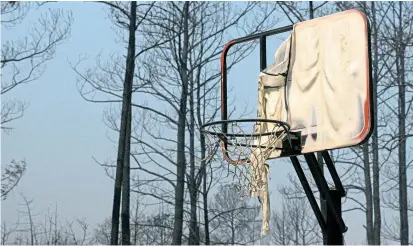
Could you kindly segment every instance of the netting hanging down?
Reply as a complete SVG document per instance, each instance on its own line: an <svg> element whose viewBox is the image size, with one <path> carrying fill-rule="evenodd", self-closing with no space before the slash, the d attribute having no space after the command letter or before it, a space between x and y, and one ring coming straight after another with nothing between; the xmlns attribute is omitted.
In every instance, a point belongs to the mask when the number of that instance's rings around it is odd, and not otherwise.
<svg viewBox="0 0 413 246"><path fill-rule="evenodd" d="M265 163L267 159L275 154L281 154L283 138L288 137L289 128L288 124L282 122L267 120L237 120L224 123L225 134L222 130L220 122L214 123L207 125L208 129L203 131L206 136L210 152L207 158L214 156L221 156L227 163L228 173L231 177L241 196L246 196L257 197L261 203L263 218L261 231L262 235L266 235L269 230L270 207L268 185L268 172L269 166ZM254 127L248 126L244 123L254 123ZM222 153L218 154L219 146L222 150ZM243 129L254 129L254 131L246 131Z"/></svg>
<svg viewBox="0 0 413 246"><path fill-rule="evenodd" d="M240 193L243 195L253 196L263 190L266 190L265 186L266 182L264 178L268 172L268 167L265 163L268 158L275 153L281 153L282 147L282 140L288 136L289 126L282 122L270 121L250 120L244 121L240 120L227 123L227 133L222 132L222 124L218 123L207 126L204 132L206 139L208 152L207 159L218 157L217 161L223 161L227 166L228 176L232 176L233 181L238 188ZM226 152L227 157L221 152ZM227 144L224 148L224 140Z"/></svg>

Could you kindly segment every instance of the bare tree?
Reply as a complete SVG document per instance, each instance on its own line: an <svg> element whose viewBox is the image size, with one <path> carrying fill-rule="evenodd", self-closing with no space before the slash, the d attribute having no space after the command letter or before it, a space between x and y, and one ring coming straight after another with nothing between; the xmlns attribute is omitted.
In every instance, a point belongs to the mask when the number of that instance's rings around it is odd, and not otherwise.
<svg viewBox="0 0 413 246"><path fill-rule="evenodd" d="M384 102L387 108L388 116L388 132L383 136L384 147L391 153L395 153L395 156L390 155L389 164L394 164L388 167L386 175L388 179L386 192L387 198L384 202L386 207L399 211L399 219L393 227L398 229L398 233L391 229L393 226L386 225L386 229L385 236L391 240L398 241L404 246L412 242L409 239L409 207L411 206L408 197L408 189L410 186L408 180L408 170L413 161L408 159L407 144L408 139L413 136L412 131L413 121L411 121L413 96L411 88L413 83L409 78L412 72L411 68L413 63L412 47L413 45L413 31L411 27L413 20L411 17L412 5L400 2L401 3L384 3L380 11L381 18L386 31L382 31L385 48L389 55L388 63L386 63L388 70L388 81L386 91L387 100ZM398 195L392 194L396 192L396 186Z"/></svg>
<svg viewBox="0 0 413 246"><path fill-rule="evenodd" d="M108 3L112 8L115 13L118 25L124 25L124 28L128 30L128 44L125 71L123 88L121 122L120 126L118 148L117 163L114 194L112 215L111 242L112 245L118 245L119 225L119 214L121 202L121 193L122 195L122 244L130 244L129 195L130 190L129 181L129 161L130 157L129 153L130 149L130 132L132 111L131 113L133 76L135 65L135 43L136 21L136 16L137 6L136 2L131 2L129 7L113 6ZM125 13L126 16L123 16L128 22L123 22L120 15Z"/></svg>
<svg viewBox="0 0 413 246"><path fill-rule="evenodd" d="M2 170L1 187L1 197L4 201L5 200L10 192L17 186L19 182L26 170L26 163L27 162L23 161L18 162L14 160L12 160L11 164L6 165L3 171Z"/></svg>
<svg viewBox="0 0 413 246"><path fill-rule="evenodd" d="M19 86L39 79L45 70L45 66L48 61L52 59L55 53L57 46L63 43L69 37L71 29L72 16L70 12L66 14L64 11L60 10L49 9L48 12L42 14L36 23L28 31L27 36L13 40L8 39L2 44L1 59L1 67L2 71L1 80L1 95L3 96ZM22 23L29 12L34 11L41 6L36 7L34 3L24 2L5 1L1 2L2 28L6 29L10 29ZM23 112L27 108L28 104L17 100L2 101L1 123L3 130L13 129L8 126L10 122L23 116Z"/></svg>
<svg viewBox="0 0 413 246"><path fill-rule="evenodd" d="M29 244L31 245L38 244L37 233L37 227L35 219L39 214L35 214L33 210L33 200L34 199L30 200L26 197L27 196L21 195L24 202L24 203L19 205L24 206L24 210L19 210L19 213L24 217L26 217L27 221L21 224L26 226L22 229L20 229L21 231L26 232L28 233L29 237L28 245Z"/></svg>
<svg viewBox="0 0 413 246"><path fill-rule="evenodd" d="M199 164L189 170L190 175L186 174L186 169L181 169L186 162L185 156L188 152L188 143L180 141L185 134L189 121L187 117L188 109L183 103L187 104L188 96L201 90L200 102L204 101L202 91L208 93L212 85L205 86L209 83L216 84L219 77L219 67L218 62L220 53L223 46L231 37L227 30L244 26L244 33L254 32L264 27L264 23L272 11L264 8L261 12L267 11L265 15L247 22L247 13L253 15L252 9L259 5L255 3L249 3L244 7L233 7L228 3L188 3L188 16L184 16L186 5L182 3L166 3L170 7L165 9L165 3L159 4L154 4L152 10L148 12L144 21L140 22L143 43L140 47L143 58L135 74L138 82L133 85L133 93L143 93L139 99L133 101L132 106L140 114L140 119L133 118L132 143L139 147L131 151L136 167L131 167L132 170L140 170L145 176L139 183L133 184L133 191L147 197L151 197L179 207L185 203L183 194L186 175L192 178L188 184L195 188L191 190L192 204L196 203L198 190L203 176ZM125 69L119 65L121 60L114 57L113 62L106 64L98 63L95 70L90 70L82 75L79 72L81 82L79 90L86 100L94 102L117 103L121 102L120 93L123 87L119 80L119 73ZM109 127L116 131L121 130L118 126L118 116L113 112L108 112L106 119ZM232 59L231 64L239 61L241 57L245 56L245 52L241 52ZM97 90L109 98L97 99L94 94ZM184 207L177 212L177 220L183 220ZM192 209L192 225L196 225L196 211ZM171 188L181 196L171 196ZM149 105L144 101L148 99L157 100ZM195 122L192 132L202 123ZM103 163L104 167L113 167L112 163ZM182 230L176 227L177 233L182 235ZM188 21L188 30L184 27ZM186 60L184 54L187 48ZM194 86L190 91L189 85ZM204 11L203 18L199 18ZM241 51L240 47L234 50ZM188 45L183 41L187 39Z"/></svg>
<svg viewBox="0 0 413 246"><path fill-rule="evenodd" d="M271 220L272 224L270 233L268 243L273 244L285 245L289 244L300 245L311 245L321 243L322 239L318 229L318 223L312 215L312 211L306 199L282 199L282 208L278 211L274 209L272 213L272 218Z"/></svg>
<svg viewBox="0 0 413 246"><path fill-rule="evenodd" d="M1 94L3 98L2 102L1 113L1 127L2 131L8 131L12 129L10 125L12 121L22 117L24 112L28 108L28 103L15 99L9 100L4 98L19 86L39 79L43 73L47 62L53 58L57 46L61 44L69 37L71 28L72 17L70 12L66 14L61 10L48 9L49 11L42 14L36 23L30 28L25 36L13 40L7 37L2 41L1 58ZM28 13L37 10L34 3L25 2L3 1L1 4L1 23L3 35L23 22ZM3 165L1 197L5 199L11 190L16 187L26 169L26 161L13 161L9 164Z"/></svg>
<svg viewBox="0 0 413 246"><path fill-rule="evenodd" d="M235 24L236 20L243 18L247 14L244 10L240 13L230 13L233 17L225 21L217 18L216 17L227 11L231 11L228 4L218 3L208 4L200 3L194 6L191 16L199 20L191 24L191 36L194 41L190 41L190 49L189 60L191 71L188 78L189 84L189 117L188 121L189 145L189 171L186 177L188 185L190 202L190 209L189 244L199 244L200 239L199 234L199 227L197 224L197 210L198 196L203 179L204 181L203 196L204 212L205 243L209 244L208 206L207 204L208 188L206 180L206 165L211 165L211 159L206 160L208 154L206 148L207 143L204 135L199 133L199 126L214 119L218 112L220 107L217 102L217 98L218 92L216 87L219 80L219 71L215 61L225 42L223 38L230 26ZM268 23L258 22L249 29L244 29L251 33L262 29L272 21L268 21ZM237 59L231 64L232 66L246 54L241 53L235 54L231 57ZM268 15L272 10L262 11L263 17ZM198 143L195 142L198 137Z"/></svg>
<svg viewBox="0 0 413 246"><path fill-rule="evenodd" d="M170 244L172 238L173 222L173 218L172 214L167 211L164 211L162 206L160 206L159 209L150 214L144 213L141 211L136 213L131 216L131 242L134 245L165 245ZM111 223L110 219L107 219L100 224L99 224L94 233L94 243L102 244L106 245L110 245L110 237ZM138 211L139 209L135 210Z"/></svg>
<svg viewBox="0 0 413 246"><path fill-rule="evenodd" d="M280 211L273 210L271 213L272 214L271 221L271 227L269 235L269 240L268 238L269 243L279 245L287 245L292 243L291 241L293 233L293 225L289 219L288 208L287 204L283 201L282 206Z"/></svg>
<svg viewBox="0 0 413 246"><path fill-rule="evenodd" d="M75 219L72 221L66 221L62 223L61 219L58 214L56 205L55 211L48 210L47 214L44 214L44 219L41 218L40 214L35 212L34 204L34 200L22 195L23 202L20 206L17 222L13 227L8 230L5 222L2 223L2 244L13 244L36 245L83 245L92 243L89 224L83 219Z"/></svg>
<svg viewBox="0 0 413 246"><path fill-rule="evenodd" d="M214 196L214 200L211 205L210 211L211 215L211 241L215 244L246 244L253 243L259 239L259 235L260 229L258 217L260 211L259 206L251 206L248 202L247 198L240 196L238 188L232 185L221 185Z"/></svg>
<svg viewBox="0 0 413 246"><path fill-rule="evenodd" d="M185 5L171 4L171 10L155 12L160 14L151 18L162 22L154 24L161 30L159 32L172 40L160 48L152 51L156 54L146 61L151 74L152 88L147 93L162 99L166 104L178 117L178 122L166 117L171 113L154 113L158 117L157 121L160 125L170 127L177 132L178 137L165 139L163 131L156 135L147 131L152 129L145 129L146 133L154 138L165 141L168 145L173 143L180 147L170 149L170 153L166 158L164 150L168 149L165 145L161 145L162 150L157 153L167 159L172 165L176 166L177 184L174 188L176 212L183 215L184 211L183 205L184 203L183 196L185 180L185 176L181 177L179 173L185 170L186 161L182 161L187 152L189 159L188 174L185 173L190 194L190 244L198 244L196 211L199 189L203 177L202 173L206 163L200 155L205 157L205 140L200 137L201 155L197 149L199 145L195 143L196 134L201 124L213 117L217 111L216 104L211 105L212 116L206 117L203 103L211 103L211 98L205 94L214 89L218 79L219 73L217 61L229 29L233 27L239 27L239 22L245 22L248 11L252 11L257 5L250 4L238 10L227 3L194 3L188 4L188 15L186 15ZM265 14L248 28L244 28L246 33L251 33L263 28L263 24L270 11L261 11ZM246 53L237 54L233 52L233 64L240 60ZM185 144L185 132L187 128L189 133L189 143ZM184 99L189 100L188 109L182 112L182 102L186 108L187 103ZM182 234L182 230L174 226L177 234ZM179 37L174 38L173 34L183 32ZM184 217L180 215L175 219L180 220ZM168 18L162 17L166 11ZM168 170L168 174L175 175L174 173ZM174 243L180 243L176 237ZM186 21L191 21L186 28ZM181 94L175 95L177 89ZM187 49L189 54L183 54ZM188 74L182 75L183 70ZM189 110L189 119L186 117ZM170 21L174 23L171 27ZM183 61L184 57L188 61ZM176 162L172 161L176 157ZM236 51L240 51L239 47Z"/></svg>
<svg viewBox="0 0 413 246"><path fill-rule="evenodd" d="M105 245L111 245L111 233L112 223L110 218L108 218L104 220L104 221L97 225L98 226L94 229L93 236L93 242L98 244Z"/></svg>
<svg viewBox="0 0 413 246"><path fill-rule="evenodd" d="M172 240L173 227L174 223L174 219L172 213L160 210L150 216L147 216L146 219L139 225L143 228L142 233L142 240L140 244L168 245Z"/></svg>
<svg viewBox="0 0 413 246"><path fill-rule="evenodd" d="M102 2L111 8L111 18L115 26L120 30L126 30L127 36L125 40L121 31L117 33L127 45L127 54L124 68L118 63L121 62L114 57L114 63L103 65L98 61L97 68L88 70L84 73L79 72L78 67L79 63L72 67L79 76L81 82L79 90L84 99L93 102L103 102L122 103L121 118L119 132L118 150L115 179L114 198L113 202L111 244L118 244L119 226L119 213L122 198L122 244L130 244L130 147L132 127L132 94L135 90L134 83L136 62L137 58L147 50L155 47L157 43L148 46L136 44L139 28L154 4L155 3L143 3L138 5L136 2L126 3L122 3ZM102 92L107 95L114 97L114 100L96 100L94 96L89 93L97 91ZM144 13L138 15L138 9ZM109 81L105 75L111 78Z"/></svg>
<svg viewBox="0 0 413 246"><path fill-rule="evenodd" d="M3 245L8 245L9 243L9 239L17 230L19 226L19 219L18 219L14 226L10 228L8 227L7 223L3 221L1 227L1 234L0 243Z"/></svg>

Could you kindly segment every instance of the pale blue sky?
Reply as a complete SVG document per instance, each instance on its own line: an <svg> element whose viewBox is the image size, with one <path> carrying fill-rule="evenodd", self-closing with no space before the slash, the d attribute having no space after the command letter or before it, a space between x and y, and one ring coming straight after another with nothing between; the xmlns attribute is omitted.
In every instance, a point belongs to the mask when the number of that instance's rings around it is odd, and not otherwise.
<svg viewBox="0 0 413 246"><path fill-rule="evenodd" d="M74 20L71 37L67 42L58 47L55 59L49 62L46 71L38 81L18 87L10 93L4 96L2 100L13 98L29 101L30 105L23 118L13 122L14 130L9 134L2 134L2 164L15 160L25 159L28 164L28 170L15 192L7 200L2 203L2 219L10 222L15 221L17 217L16 204L21 203L20 192L34 199L36 211L41 214L45 213L48 207L54 208L56 204L60 215L67 218L84 217L91 223L99 222L110 213L113 188L103 169L92 160L92 156L101 159L114 156L116 152L114 146L107 138L107 133L112 134L102 122L102 112L105 105L91 104L83 100L76 89L76 76L67 61L76 61L81 53L90 54L92 58L102 51L114 52L119 47L114 44L114 34L110 28L111 24L104 10L103 6L95 4L70 2L71 3L55 3L53 7L60 7L73 10ZM27 23L38 18L38 12L32 12L21 26L12 30L2 29L2 40L15 37L28 29Z"/></svg>
<svg viewBox="0 0 413 246"><path fill-rule="evenodd" d="M53 209L57 205L60 217L70 220L75 217L84 218L93 225L102 221L111 214L113 191L112 181L105 175L105 171L93 161L92 157L102 161L109 158L114 159L116 155L116 146L107 137L117 140L117 136L103 124L103 111L108 105L88 103L81 98L76 86L76 75L67 61L76 62L80 54L87 54L92 58L83 64L89 67L93 65L94 58L98 53L109 54L117 51L125 53L121 45L115 42L116 38L104 6L94 3L69 2L71 3L55 3L52 7L59 7L73 11L74 21L70 40L58 47L55 59L49 62L46 71L39 80L17 88L3 97L2 100L14 98L30 102L30 106L22 118L13 122L14 130L9 134L2 134L2 148L1 163L7 163L14 159L18 160L25 159L28 164L28 170L19 185L6 201L2 202L2 219L9 223L15 222L17 218L17 204L22 202L19 192L34 200L35 211L43 216L49 208ZM258 50L232 70L234 85L239 84L230 95L237 95L237 103L241 105L256 105L256 82L259 69ZM273 193L271 203L275 207L277 203L277 186L286 182L287 173L294 171L289 162L278 161L272 164L270 187ZM357 212L344 215L349 230L346 235L346 243L362 243L365 233L362 226L364 215ZM2 29L2 41L17 37L28 28L27 23L38 18L38 12L32 12L21 26L12 30ZM268 65L273 61L273 55L281 41L271 37L268 41ZM288 25L288 22L282 22L278 26ZM256 108L250 110L255 115Z"/></svg>

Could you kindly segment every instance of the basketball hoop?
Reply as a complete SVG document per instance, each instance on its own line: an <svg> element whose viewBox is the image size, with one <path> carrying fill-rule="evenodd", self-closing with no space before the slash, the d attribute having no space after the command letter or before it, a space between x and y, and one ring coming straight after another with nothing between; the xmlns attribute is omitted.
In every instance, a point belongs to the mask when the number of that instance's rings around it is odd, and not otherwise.
<svg viewBox="0 0 413 246"><path fill-rule="evenodd" d="M228 163L233 165L228 165L228 175L233 175L233 180L241 196L246 196L257 197L261 204L263 211L263 218L262 233L266 234L268 232L269 214L269 203L268 180L269 166L265 161L276 152L277 156L281 155L282 151L287 150L286 146L291 147L290 128L289 124L281 121L266 119L238 119L236 120L224 120L207 123L201 126L201 134L203 134L209 143L207 145L210 151L208 159L215 155L220 145L221 146L223 159ZM286 140L288 144L285 144Z"/></svg>
<svg viewBox="0 0 413 246"><path fill-rule="evenodd" d="M281 121L266 119L237 119L235 120L226 120L216 121L204 124L201 127L201 133L205 136L209 143L209 146L216 151L220 144L223 154L223 158L229 163L234 165L251 163L251 159L258 154L264 157L274 151L279 151L288 150L291 145L290 128L288 123ZM289 143L289 147L283 146L282 142L286 139ZM210 154L215 155L214 150Z"/></svg>
<svg viewBox="0 0 413 246"><path fill-rule="evenodd" d="M216 153L221 146L223 160L232 165L228 165L228 175L232 175L241 194L252 194L266 189L259 181L261 176L268 172L269 165L265 161L278 150L278 156L284 151L289 150L292 145L291 140L290 127L288 123L276 120L262 119L239 119L235 120L224 120L207 123L201 126L201 132L206 138L208 153L206 159L210 159L214 156L221 156ZM286 140L288 144L285 144Z"/></svg>

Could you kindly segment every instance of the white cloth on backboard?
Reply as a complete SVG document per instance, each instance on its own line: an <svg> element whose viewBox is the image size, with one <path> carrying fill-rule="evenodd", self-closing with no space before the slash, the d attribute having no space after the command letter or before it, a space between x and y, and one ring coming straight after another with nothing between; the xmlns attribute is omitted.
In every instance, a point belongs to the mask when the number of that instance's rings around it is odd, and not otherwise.
<svg viewBox="0 0 413 246"><path fill-rule="evenodd" d="M275 55L275 63L262 71L259 75L259 101L258 118L269 119L283 121L287 121L286 117L286 113L284 109L285 101L284 95L285 91L286 79L288 75L290 50L291 46L291 35L287 40L282 43ZM266 235L269 230L270 208L270 203L268 187L268 165L264 162L271 156L280 156L281 150L268 150L260 148L256 148L251 154L250 158L253 176L252 178L251 197L258 197L260 201L262 209L262 224L261 235ZM255 140L255 144L276 147L282 147L282 141L277 141L274 145L268 137L264 136ZM280 130L270 123L263 123L255 127L255 132L260 132L275 131Z"/></svg>
<svg viewBox="0 0 413 246"><path fill-rule="evenodd" d="M285 86L285 76L287 75L289 67L290 58L291 38L291 34L280 46L278 50L276 51L275 56L275 62L270 66L263 70L260 74L260 78L264 86L275 87Z"/></svg>

